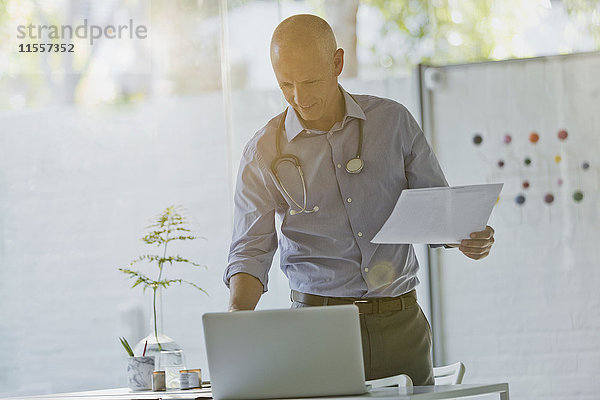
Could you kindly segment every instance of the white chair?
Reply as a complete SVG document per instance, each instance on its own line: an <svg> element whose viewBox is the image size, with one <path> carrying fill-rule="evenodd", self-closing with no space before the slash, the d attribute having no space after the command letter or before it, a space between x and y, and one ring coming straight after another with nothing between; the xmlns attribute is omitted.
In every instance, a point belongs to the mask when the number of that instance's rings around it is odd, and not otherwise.
<svg viewBox="0 0 600 400"><path fill-rule="evenodd" d="M413 383L411 379L408 375L404 374L389 377L372 380L365 382L372 388L376 388L392 386L405 387L412 387Z"/></svg>
<svg viewBox="0 0 600 400"><path fill-rule="evenodd" d="M462 382L465 372L465 367L462 362L459 362L446 366L436 367L433 368L434 374L435 385L446 385L459 384Z"/></svg>
<svg viewBox="0 0 600 400"><path fill-rule="evenodd" d="M450 365L433 368L435 385L445 385L460 384L464 376L466 368L462 362L458 362ZM408 375L403 374L369 381L365 382L373 388L392 386L405 387L412 387L413 383L411 379Z"/></svg>

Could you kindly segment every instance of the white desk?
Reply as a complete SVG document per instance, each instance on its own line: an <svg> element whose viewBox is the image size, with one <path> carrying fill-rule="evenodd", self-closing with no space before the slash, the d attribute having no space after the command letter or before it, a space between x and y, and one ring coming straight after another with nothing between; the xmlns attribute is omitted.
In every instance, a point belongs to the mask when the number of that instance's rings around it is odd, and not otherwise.
<svg viewBox="0 0 600 400"><path fill-rule="evenodd" d="M309 398L305 400L362 400L370 398L405 400L439 400L497 393L501 400L509 400L508 383L499 383L497 384L472 384L425 386L406 388L399 388L395 387L374 389L363 395L333 397ZM153 392L149 391L133 392L126 388L79 392L22 397L18 398L24 400L42 399L47 400L88 400L92 399L105 400L129 400L138 399L142 400L161 399L184 399L211 398L210 389L199 389L183 391Z"/></svg>

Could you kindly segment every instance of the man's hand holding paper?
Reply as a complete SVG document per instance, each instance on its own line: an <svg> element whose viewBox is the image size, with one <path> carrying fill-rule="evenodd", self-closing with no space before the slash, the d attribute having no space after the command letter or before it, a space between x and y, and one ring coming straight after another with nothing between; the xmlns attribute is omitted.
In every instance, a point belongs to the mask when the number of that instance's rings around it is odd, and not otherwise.
<svg viewBox="0 0 600 400"><path fill-rule="evenodd" d="M451 247L456 247L468 257L474 259L482 259L488 255L494 240L494 231L491 227L486 225L503 185L504 184L486 184L451 187L443 187L416 189L407 189L402 192L391 215L372 241L374 243L420 243L431 244L446 243Z"/></svg>
<svg viewBox="0 0 600 400"><path fill-rule="evenodd" d="M483 231L471 233L469 239L464 239L458 244L448 244L449 247L457 248L468 257L477 260L484 258L489 255L492 245L495 241L493 236L494 232L493 228L488 225Z"/></svg>

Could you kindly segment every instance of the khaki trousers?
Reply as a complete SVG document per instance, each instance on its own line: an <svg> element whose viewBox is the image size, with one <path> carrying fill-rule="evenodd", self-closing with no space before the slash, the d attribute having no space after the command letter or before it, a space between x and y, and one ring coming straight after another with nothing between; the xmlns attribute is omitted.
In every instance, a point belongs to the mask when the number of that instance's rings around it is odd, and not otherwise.
<svg viewBox="0 0 600 400"><path fill-rule="evenodd" d="M366 381L401 374L409 375L415 386L434 384L431 351L432 338L430 325L419 305L415 304L399 311L369 314L360 314L361 333L365 373ZM294 301L291 308L309 307L309 305Z"/></svg>

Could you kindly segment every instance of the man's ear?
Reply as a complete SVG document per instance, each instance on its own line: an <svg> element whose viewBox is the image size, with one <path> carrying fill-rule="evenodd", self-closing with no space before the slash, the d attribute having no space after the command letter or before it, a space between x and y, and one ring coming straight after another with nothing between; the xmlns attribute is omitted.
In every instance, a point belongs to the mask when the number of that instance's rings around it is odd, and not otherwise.
<svg viewBox="0 0 600 400"><path fill-rule="evenodd" d="M333 67L334 67L333 71L335 76L339 76L341 73L343 69L344 61L344 51L342 48L338 48L334 54Z"/></svg>

